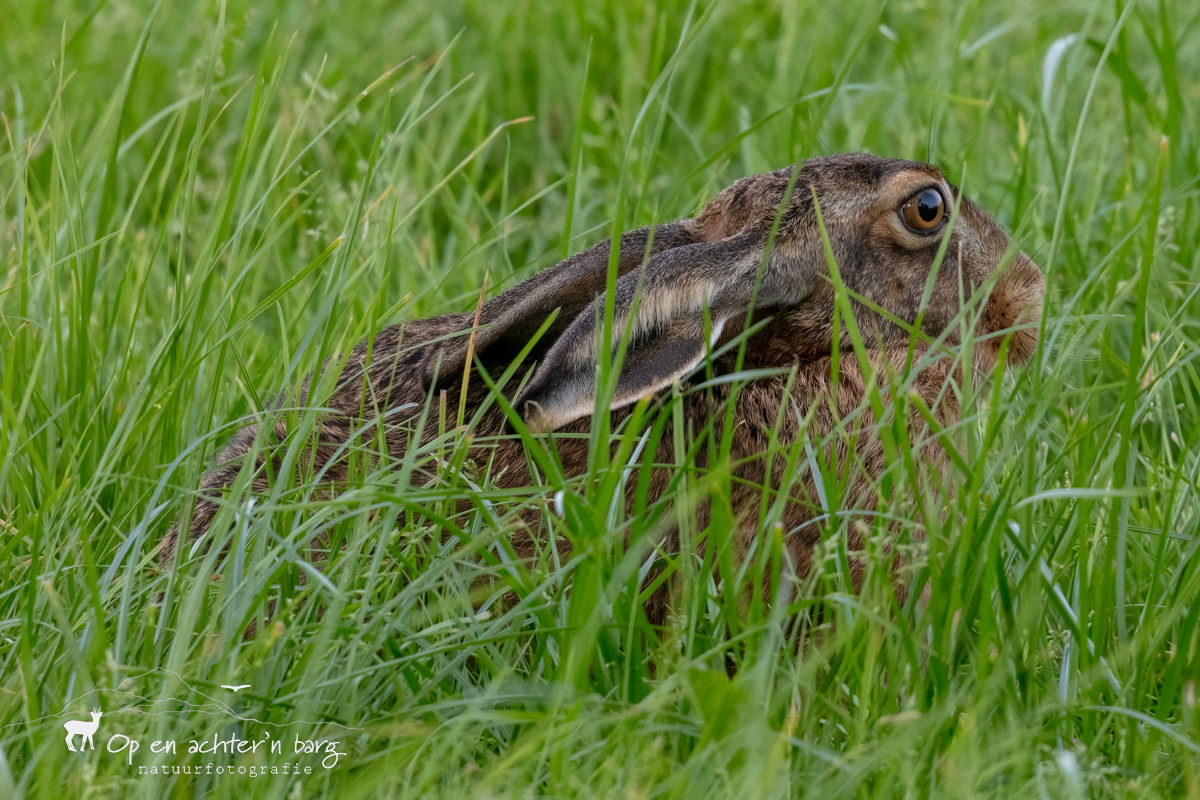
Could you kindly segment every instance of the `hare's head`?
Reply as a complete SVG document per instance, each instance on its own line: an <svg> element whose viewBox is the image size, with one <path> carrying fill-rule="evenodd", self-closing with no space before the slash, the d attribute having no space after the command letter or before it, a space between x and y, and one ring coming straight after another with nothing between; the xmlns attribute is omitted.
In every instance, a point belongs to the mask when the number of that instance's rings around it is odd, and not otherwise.
<svg viewBox="0 0 1200 800"><path fill-rule="evenodd" d="M981 366L993 365L1005 339L1010 360L1025 360L1036 344L1036 325L1045 280L1034 263L1016 248L992 218L960 193L936 168L919 162L887 160L864 153L809 159L796 175L792 167L739 180L712 199L698 217L656 229L661 243L640 267L621 274L614 289L611 359L621 351L618 341L629 335L609 407L618 408L655 392L693 370L703 359L707 348L742 328L751 309L759 319L768 316L766 355L784 363L827 355L832 348L835 293L817 215L824 221L836 264L852 299L857 323L868 347L886 348L909 340L918 321L923 335L953 346L973 324L974 351ZM606 256L577 275L569 271L536 277L492 302L503 306L495 324L479 338L484 349L536 330L552 309L571 309L572 319L549 328L552 341L515 405L533 429L553 429L590 413L594 409L606 298L590 295L609 262Z"/></svg>
<svg viewBox="0 0 1200 800"><path fill-rule="evenodd" d="M917 321L925 335L951 345L961 342L962 334L972 323L977 361L986 367L992 365L1006 336L1010 361L1024 361L1034 349L1045 278L1033 261L1017 249L991 216L962 194L938 169L920 162L889 160L866 154L851 154L812 159L804 165L795 181L763 279L763 289L785 287L803 294L761 292L758 307L775 317L773 342L801 357L827 355L832 344L834 293L817 219L819 209L842 280L851 295L857 321L868 346L886 347L909 339ZM716 235L761 237L773 221L792 177L792 168L739 181L712 200L700 218Z"/></svg>

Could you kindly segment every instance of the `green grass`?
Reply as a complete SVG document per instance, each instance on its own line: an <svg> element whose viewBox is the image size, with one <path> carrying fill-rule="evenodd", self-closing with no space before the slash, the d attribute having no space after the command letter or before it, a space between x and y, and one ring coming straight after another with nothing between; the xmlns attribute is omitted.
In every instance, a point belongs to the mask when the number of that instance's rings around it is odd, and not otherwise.
<svg viewBox="0 0 1200 800"><path fill-rule="evenodd" d="M1200 8L1185 0L921 0L772 3L511 2L191 2L7 0L0 12L0 797L325 796L1200 797L1198 476L1200 460L1198 117ZM731 180L817 154L862 149L937 163L1007 227L1049 276L1043 348L1031 364L967 397L948 511L896 502L887 513L928 527L914 564L913 585L931 584L929 607L895 602L879 547L886 523L869 535L871 572L860 596L848 589L842 513L828 516L819 565L792 608L745 602L779 538L769 524L756 553L673 559L677 612L657 631L640 616L636 572L663 509L623 518L624 460L601 458L586 477L566 480L542 457L539 486L499 491L482 464L442 469L429 485L415 471L466 456L451 408L435 446L323 500L311 484L278 489L229 514L229 557L194 551L169 572L158 569L156 546L231 431L330 355L398 320L473 308L486 270L490 294L616 231L689 214ZM261 737L269 729L290 756L296 737L337 739L345 757L306 776L139 778L137 766L199 764L187 741ZM567 513L545 521L577 546L571 558L512 564L506 544L521 507L550 507L561 489ZM670 500L723 502L731 478L719 460L706 471L678 469ZM68 753L61 723L99 704L106 710L93 753ZM307 542L325 531L338 552L323 574L298 587ZM792 474L818 468L838 513L838 477L804 454L779 448ZM797 651L788 618L837 623ZM284 611L251 642L239 634L273 597ZM142 742L132 766L105 748L116 732ZM299 760L260 753L206 758L251 767ZM712 531L684 530L691 541L725 542L717 513ZM229 701L247 723L205 706L205 695ZM178 740L179 755L151 754L153 740ZM315 412L298 412L293 436L310 433ZM219 684L252 684L236 698ZM900 458L892 480L912 480Z"/></svg>

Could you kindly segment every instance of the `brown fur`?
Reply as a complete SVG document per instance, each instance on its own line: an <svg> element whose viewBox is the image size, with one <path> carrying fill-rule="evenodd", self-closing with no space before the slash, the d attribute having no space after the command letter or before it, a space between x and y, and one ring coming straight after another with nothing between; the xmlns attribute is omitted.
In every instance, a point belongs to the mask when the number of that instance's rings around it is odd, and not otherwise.
<svg viewBox="0 0 1200 800"><path fill-rule="evenodd" d="M840 428L849 431L830 438L839 463L848 463L843 506L869 513L880 500L877 481L888 465L865 392L867 383L843 327L836 403L831 389L834 295L813 202L815 191L841 277L847 287L910 325L917 322L923 290L943 234L919 235L902 226L898 209L913 193L936 186L959 214L921 324L921 332L949 347L959 343L960 331L951 325L961 303L995 279L978 317L975 368L992 369L1005 333L1011 361L1026 359L1036 344L1036 324L1044 283L1041 273L1025 254L1009 252L1010 240L992 219L926 164L852 154L810 160L802 167L789 202L783 203L793 167L735 181L693 218L628 233L621 238L615 306L618 336L626 323L634 330L611 407L614 427L627 418L632 403L691 371L712 344L715 350L742 331L748 310L766 326L749 338L742 369L795 368L790 393L785 375L753 380L737 393L731 457L736 469L732 506L739 516L742 545L749 546L760 529L757 513L763 488L778 489L785 461L775 457L769 477L762 456L773 436L783 448L805 435L816 444ZM474 348L476 366L467 395L468 419L489 396L479 366L496 381L555 310L559 313L504 390L532 428L587 433L594 399L598 339L594 324L602 305L611 248L604 241L484 303ZM388 454L402 458L427 399L445 390L452 415L457 409L473 313L454 313L390 327L350 352L319 425L319 440L307 454L333 484L349 479L347 463L335 453L380 412L412 404L386 420ZM875 384L890 384L904 369L911 336L904 328L853 300L856 323L865 340ZM507 420L494 402L473 431L477 461L491 459L501 487L531 486L528 461L519 440L499 437ZM929 356L910 384L944 426L958 419L954 385L962 379L962 364L921 342L914 364ZM189 525L191 538L205 535L216 513L219 489L233 483L258 433L253 425L235 435L203 482ZM821 527L807 524L820 515L811 470L805 469L782 518L796 572L806 574ZM730 383L685 397L684 415L694 430L724 411L730 396ZM921 416L912 411L905 419L907 434L935 473L944 470L942 451ZM588 440L562 436L555 443L568 476L587 471ZM658 468L650 477L650 499L662 496L671 474ZM179 542L174 525L162 544L161 561L169 565ZM655 461L674 461L669 424ZM735 351L713 360L716 373L736 369ZM268 489L260 453L251 489ZM280 422L265 443L268 452L288 434ZM705 341L705 322L722 326L716 341ZM515 543L525 554L534 551L533 537ZM778 213L779 227L766 260L768 238ZM862 546L850 525L851 551ZM307 400L308 382L298 392L300 404ZM436 424L425 425L425 439L436 433Z"/></svg>

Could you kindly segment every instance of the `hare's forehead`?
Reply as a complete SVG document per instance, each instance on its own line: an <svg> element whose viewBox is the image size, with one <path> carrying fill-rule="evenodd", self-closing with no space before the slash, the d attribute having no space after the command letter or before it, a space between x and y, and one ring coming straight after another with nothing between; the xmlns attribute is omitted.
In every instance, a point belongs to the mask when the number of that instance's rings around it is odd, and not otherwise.
<svg viewBox="0 0 1200 800"><path fill-rule="evenodd" d="M873 165L873 170L848 170L844 176L828 176L822 191L818 190L818 200L825 215L852 215L894 210L923 189L934 188L940 189L948 199L956 194L940 171L933 167L919 162L884 161Z"/></svg>
<svg viewBox="0 0 1200 800"><path fill-rule="evenodd" d="M934 167L916 162L901 162L892 169L884 172L875 186L867 194L872 195L878 204L885 207L899 206L917 193L930 188L938 188L949 200L951 195L956 193L950 191L950 185L942 173Z"/></svg>

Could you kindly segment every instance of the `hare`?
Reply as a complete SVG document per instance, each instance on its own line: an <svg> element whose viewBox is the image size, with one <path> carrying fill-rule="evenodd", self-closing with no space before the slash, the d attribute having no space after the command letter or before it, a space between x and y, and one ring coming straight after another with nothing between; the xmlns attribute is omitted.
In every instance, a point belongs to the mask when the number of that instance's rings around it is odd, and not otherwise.
<svg viewBox="0 0 1200 800"><path fill-rule="evenodd" d="M1004 352L1011 363L1026 360L1035 347L1045 279L1033 261L1015 248L997 223L930 165L859 153L809 159L794 175L795 166L738 180L713 198L697 216L629 232L620 238L613 303L613 346L628 331L627 345L608 405L615 427L628 417L635 403L687 378L703 362L716 373L738 370L737 348L720 349L749 328L740 369L786 368L792 372L753 380L734 393L727 382L684 397L684 417L698 430L733 398L735 419L728 453L738 473L732 500L743 544L758 536L761 491L780 488L782 458L769 468L758 458L771 440L786 445L804 436L817 443L848 421L862 436L835 438L839 463L855 462L843 505L870 512L878 501L877 479L888 468L873 409L865 402L868 383L885 384L909 363L919 366L910 385L943 426L958 419L954 387L971 367L990 371ZM504 487L533 485L523 445L516 437L500 437L510 423L538 432L588 432L596 403L598 363L616 353L599 353L611 243L606 240L484 302L477 314L457 313L394 325L354 348L343 365L308 459L332 482L348 479L344 445L376 414L392 410L384 434L390 456L403 456L426 401L445 390L448 408L457 410L464 372L472 361L465 408L473 414L490 395L480 370L493 382L508 374L502 386L521 420L510 420L494 401L479 418L472 435ZM203 480L187 531L193 539L206 533L218 509L219 493L244 468L254 469L253 490L267 490L267 452L244 466L259 431L250 426L236 434ZM795 573L806 574L819 533L816 488L811 475L792 488L782 520ZM818 220L819 211L867 353L857 361L843 323L834 331L836 294ZM908 434L936 471L943 469L941 448L921 413L907 415ZM972 302L974 366L935 352L959 344L962 299ZM562 437L555 441L566 475L583 474L588 464L587 438ZM658 468L649 479L650 498L662 496L670 476ZM163 541L160 559L168 565L178 544L178 524ZM535 518L517 548L532 553L538 536ZM673 461L670 432L665 434L657 464ZM835 387L831 360L836 338L842 354ZM925 297L939 247L944 257ZM271 434L280 442L288 433L281 422ZM305 403L311 379L297 393ZM850 550L862 546L851 529Z"/></svg>

